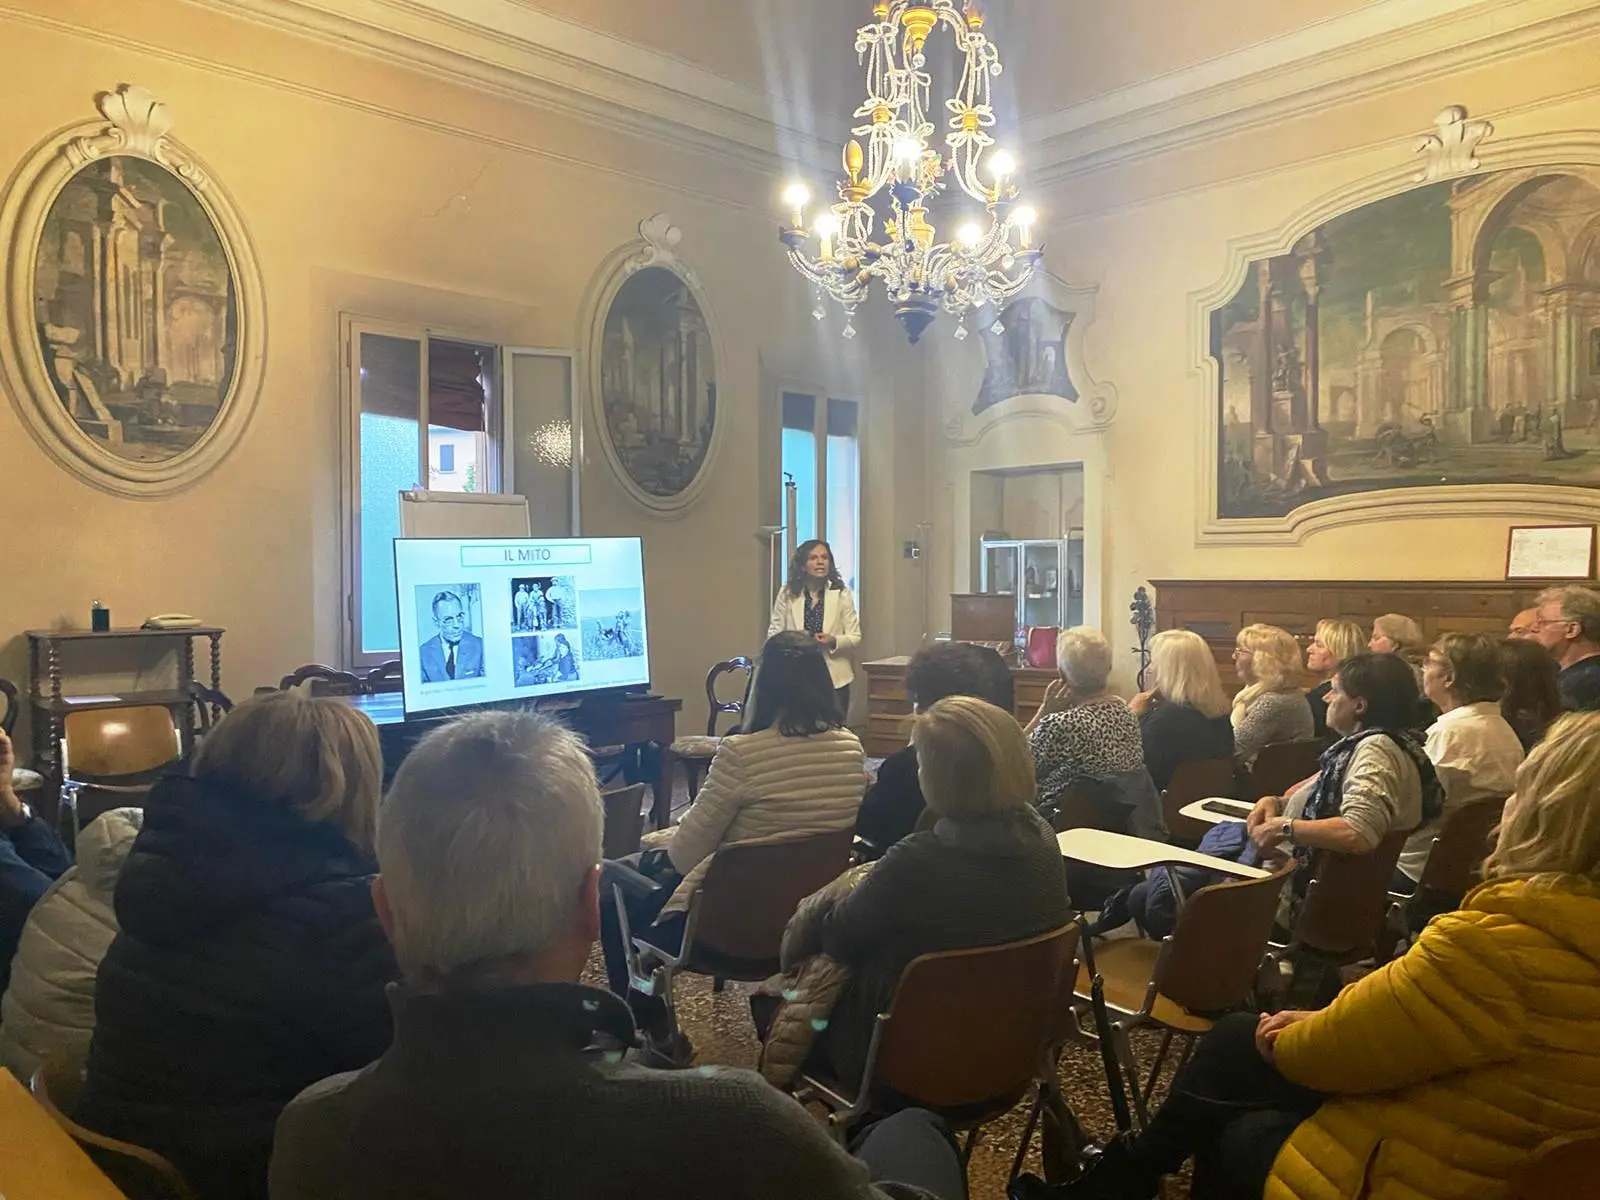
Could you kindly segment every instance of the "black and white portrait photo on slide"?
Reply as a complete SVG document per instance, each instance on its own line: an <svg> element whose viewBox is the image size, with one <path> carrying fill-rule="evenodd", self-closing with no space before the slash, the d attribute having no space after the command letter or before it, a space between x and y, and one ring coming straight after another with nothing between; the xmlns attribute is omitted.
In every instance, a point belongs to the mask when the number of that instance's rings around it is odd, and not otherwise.
<svg viewBox="0 0 1600 1200"><path fill-rule="evenodd" d="M586 589L580 597L583 614L581 623L583 656L586 660L635 658L644 655L643 622L643 593L638 588Z"/></svg>
<svg viewBox="0 0 1600 1200"><path fill-rule="evenodd" d="M578 658L571 639L564 632L551 635L530 635L513 637L512 644L515 683L517 687L530 687L562 682L576 682L580 677Z"/></svg>
<svg viewBox="0 0 1600 1200"><path fill-rule="evenodd" d="M484 677L484 659L481 590L478 583L417 585L414 598L419 636L423 638L419 650L422 681L427 685Z"/></svg>
<svg viewBox="0 0 1600 1200"><path fill-rule="evenodd" d="M515 578L511 583L511 613L513 633L530 633L578 628L576 594L573 578L569 576Z"/></svg>

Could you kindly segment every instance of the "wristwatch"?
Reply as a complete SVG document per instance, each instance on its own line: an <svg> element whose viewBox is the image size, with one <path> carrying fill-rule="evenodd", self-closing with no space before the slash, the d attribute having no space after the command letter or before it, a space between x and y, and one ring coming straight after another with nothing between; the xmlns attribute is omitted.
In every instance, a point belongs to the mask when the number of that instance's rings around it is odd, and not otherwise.
<svg viewBox="0 0 1600 1200"><path fill-rule="evenodd" d="M19 799L17 805L18 819L12 822L0 817L0 826L20 828L34 820L35 815L34 811L29 804Z"/></svg>
<svg viewBox="0 0 1600 1200"><path fill-rule="evenodd" d="M1293 828L1295 820L1286 818L1281 824L1280 831L1285 841L1292 845L1295 841Z"/></svg>

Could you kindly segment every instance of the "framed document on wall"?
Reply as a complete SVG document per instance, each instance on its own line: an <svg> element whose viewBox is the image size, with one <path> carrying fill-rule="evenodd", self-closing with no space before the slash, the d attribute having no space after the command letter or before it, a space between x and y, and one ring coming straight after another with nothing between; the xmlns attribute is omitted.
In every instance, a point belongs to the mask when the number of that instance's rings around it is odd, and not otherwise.
<svg viewBox="0 0 1600 1200"><path fill-rule="evenodd" d="M1514 526L1509 530L1506 575L1506 580L1552 581L1569 580L1587 581L1594 578L1596 567L1595 525L1559 525L1555 526Z"/></svg>

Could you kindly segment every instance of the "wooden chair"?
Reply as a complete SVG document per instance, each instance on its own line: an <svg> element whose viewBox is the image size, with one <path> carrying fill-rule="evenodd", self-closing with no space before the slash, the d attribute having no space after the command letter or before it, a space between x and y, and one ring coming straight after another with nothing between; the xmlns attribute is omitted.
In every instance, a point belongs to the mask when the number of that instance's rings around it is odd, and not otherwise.
<svg viewBox="0 0 1600 1200"><path fill-rule="evenodd" d="M8 679L0 678L0 717L0 731L9 737L13 731L20 713L19 693L16 685Z"/></svg>
<svg viewBox="0 0 1600 1200"><path fill-rule="evenodd" d="M1092 779L1078 779L1054 801L1054 811L1048 816L1053 829L1058 833L1079 828L1099 829L1119 833L1128 833L1128 810L1106 795L1102 785ZM1069 893L1075 905L1084 911L1099 910L1108 898L1139 880L1140 873L1114 869L1067 859L1065 865Z"/></svg>
<svg viewBox="0 0 1600 1200"><path fill-rule="evenodd" d="M403 690L402 662L398 660L389 660L370 670L365 677L366 689L373 694L396 694Z"/></svg>
<svg viewBox="0 0 1600 1200"><path fill-rule="evenodd" d="M731 844L718 848L702 881L690 901L680 950L675 954L632 934L620 887L613 890L623 941L628 953L631 986L642 993L659 996L666 1002L672 1033L677 1032L673 982L682 971L710 975L719 980L761 981L779 972L782 936L800 901L838 877L848 866L853 839L852 828L776 842Z"/></svg>
<svg viewBox="0 0 1600 1200"><path fill-rule="evenodd" d="M1210 824L1181 815L1183 808L1197 801L1213 798L1235 798L1239 790L1234 759L1187 760L1177 766L1162 797L1164 818L1172 839L1176 844L1195 846L1210 828Z"/></svg>
<svg viewBox="0 0 1600 1200"><path fill-rule="evenodd" d="M1322 1007L1333 998L1326 994L1328 981L1337 968L1373 955L1388 912L1389 888L1398 857L1412 830L1393 830L1371 853L1354 855L1319 850L1313 859L1312 874L1288 944L1274 946L1267 955L1281 982L1293 988L1302 1001L1296 1007ZM1309 972L1316 972L1310 983L1295 982Z"/></svg>
<svg viewBox="0 0 1600 1200"><path fill-rule="evenodd" d="M709 711L705 735L677 739L663 751L666 758L662 776L672 785L678 765L682 765L687 782L689 801L694 801L702 780L722 740L717 732L718 718L725 713L742 717L745 693L741 690L739 699L728 701L719 700L718 685L723 676L738 673L744 676L747 684L753 670L752 662L749 658L741 656L715 664L707 674L705 688Z"/></svg>
<svg viewBox="0 0 1600 1200"><path fill-rule="evenodd" d="M365 680L351 673L320 664L308 664L297 669L280 680L279 690L287 690L303 686L310 696L347 696L371 694L371 689Z"/></svg>
<svg viewBox="0 0 1600 1200"><path fill-rule="evenodd" d="M852 1086L803 1072L795 1094L802 1103L817 1100L829 1107L829 1126L843 1142L853 1125L869 1113L923 1107L944 1117L953 1128L969 1131L962 1157L968 1159L982 1126L1011 1110L1038 1082L1048 1046L1059 1027L1060 978L1071 967L1078 938L1077 922L1027 940L919 956L905 967L886 1011L878 1014L861 1079Z"/></svg>
<svg viewBox="0 0 1600 1200"><path fill-rule="evenodd" d="M1307 739L1299 741L1276 743L1263 747L1246 774L1246 786L1239 798L1252 801L1264 796L1284 795L1297 784L1318 772L1320 755L1327 745L1320 739Z"/></svg>
<svg viewBox="0 0 1600 1200"><path fill-rule="evenodd" d="M1216 1017L1247 1007L1270 937L1282 889L1293 868L1289 866L1266 878L1228 881L1204 887L1182 901L1173 933L1158 943L1138 937L1104 941L1095 948L1094 963L1102 978L1117 1051L1141 1125L1146 1122L1156 1084L1175 1035L1185 1037L1185 1058L1199 1036L1210 1030ZM1142 1087L1129 1033L1143 1024L1162 1027L1163 1040ZM1074 999L1080 1007L1089 1003L1092 980L1080 966Z"/></svg>
<svg viewBox="0 0 1600 1200"><path fill-rule="evenodd" d="M1391 931L1400 942L1420 931L1432 917L1457 908L1465 894L1481 880L1483 864L1490 850L1492 834L1500 822L1508 797L1487 797L1448 810L1433 842L1420 880L1414 895L1391 893L1389 913Z"/></svg>
<svg viewBox="0 0 1600 1200"><path fill-rule="evenodd" d="M231 711L233 704L230 698L224 693L196 682L191 682L187 689L193 702L197 718L199 732L202 737L209 733L221 716Z"/></svg>
<svg viewBox="0 0 1600 1200"><path fill-rule="evenodd" d="M639 852L644 823L642 807L647 786L641 783L603 793L604 813L603 857L609 860L620 859Z"/></svg>
<svg viewBox="0 0 1600 1200"><path fill-rule="evenodd" d="M47 1113L130 1200L198 1200L197 1194L176 1167L163 1157L143 1147L98 1134L76 1123L69 1114L76 1110L83 1079L83 1069L81 1063L49 1062L36 1070L30 1081L30 1091Z"/></svg>
<svg viewBox="0 0 1600 1200"><path fill-rule="evenodd" d="M105 808L141 804L156 778L182 756L182 738L170 710L160 705L86 710L67 714L58 756L62 774L60 804L72 816L73 834ZM86 815L85 807L96 810Z"/></svg>
<svg viewBox="0 0 1600 1200"><path fill-rule="evenodd" d="M1589 1133L1551 1139L1538 1149L1529 1163L1514 1175L1511 1182L1513 1200L1565 1200L1591 1194L1600 1175L1600 1134Z"/></svg>

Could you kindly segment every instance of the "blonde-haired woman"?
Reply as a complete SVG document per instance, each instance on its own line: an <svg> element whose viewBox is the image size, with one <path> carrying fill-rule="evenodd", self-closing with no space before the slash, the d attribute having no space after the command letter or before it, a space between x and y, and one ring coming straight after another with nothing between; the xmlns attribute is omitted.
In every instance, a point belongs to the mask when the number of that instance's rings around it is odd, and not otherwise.
<svg viewBox="0 0 1600 1200"><path fill-rule="evenodd" d="M1178 766L1187 761L1231 758L1234 753L1234 736L1230 718L1231 705L1210 646L1193 631L1172 629L1157 634L1150 642L1152 689L1135 697L1129 706L1139 720L1145 764L1157 790L1165 790Z"/></svg>
<svg viewBox="0 0 1600 1200"><path fill-rule="evenodd" d="M1195 1153L1194 1200L1264 1196L1270 1200L1363 1196L1375 1200L1509 1200L1512 1183L1544 1141L1600 1131L1600 774L1600 713L1563 717L1524 762L1482 884L1464 899L1461 910L1433 919L1409 952L1349 987L1324 1011L1225 1017L1201 1043L1171 1088L1171 1098L1135 1141L1121 1144L1083 1181L1057 1193L1067 1197L1152 1197L1158 1180Z"/></svg>
<svg viewBox="0 0 1600 1200"><path fill-rule="evenodd" d="M878 1012L885 1011L904 967L919 955L1023 939L1055 929L1072 919L1064 866L1052 829L1034 810L1034 770L1026 739L1012 714L974 697L952 695L916 716L912 730L921 789L936 823L895 843L856 886L820 918L816 944L797 947L786 938L786 956L798 961L818 951L849 967L851 975L815 1052L842 1082L859 1081Z"/></svg>
<svg viewBox="0 0 1600 1200"><path fill-rule="evenodd" d="M393 1026L383 990L399 974L370 893L371 856L382 782L382 761L376 729L364 715L339 701L279 691L242 703L202 741L189 773L158 781L113 896L119 930L98 970L95 1030L78 1120L98 1132L151 1148L175 1163L202 1196L265 1198L274 1123L289 1099L318 1079L366 1065L386 1049Z"/></svg>
<svg viewBox="0 0 1600 1200"><path fill-rule="evenodd" d="M1131 832L1141 836L1165 837L1159 804L1145 767L1138 719L1125 702L1108 690L1113 653L1105 637L1097 629L1078 627L1061 632L1057 644L1058 679L1048 686L1042 703L1027 727L1038 782L1040 807L1048 813L1073 785L1085 779L1107 784L1121 806L1129 810Z"/></svg>
<svg viewBox="0 0 1600 1200"><path fill-rule="evenodd" d="M1332 678L1340 663L1366 650L1366 637L1360 625L1348 619L1325 619L1318 622L1313 639L1306 649L1305 662L1307 672L1321 678L1322 682L1307 692L1307 699L1312 711L1315 737L1328 737L1327 714L1327 697L1332 685Z"/></svg>
<svg viewBox="0 0 1600 1200"><path fill-rule="evenodd" d="M1246 626L1238 635L1232 663L1244 686L1234 699L1231 715L1237 756L1249 766L1263 747L1272 744L1309 739L1315 734L1311 707L1296 681L1302 659L1297 641L1285 629L1260 623Z"/></svg>

